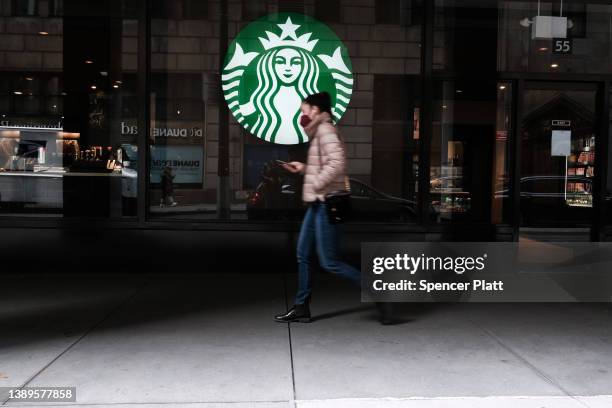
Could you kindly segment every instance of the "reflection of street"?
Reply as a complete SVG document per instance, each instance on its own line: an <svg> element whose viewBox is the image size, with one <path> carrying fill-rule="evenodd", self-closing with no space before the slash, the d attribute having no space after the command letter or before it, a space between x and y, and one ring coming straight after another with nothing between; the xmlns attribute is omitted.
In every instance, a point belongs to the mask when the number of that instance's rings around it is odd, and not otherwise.
<svg viewBox="0 0 612 408"><path fill-rule="evenodd" d="M247 202L248 219L273 220L271 219L301 220L305 211L305 206L302 200L302 193L303 177L281 170L273 161L265 165L257 188L250 192ZM414 222L416 218L416 203L411 200L393 196L378 190L358 179L350 178L351 204L351 219L358 221L391 221Z"/></svg>

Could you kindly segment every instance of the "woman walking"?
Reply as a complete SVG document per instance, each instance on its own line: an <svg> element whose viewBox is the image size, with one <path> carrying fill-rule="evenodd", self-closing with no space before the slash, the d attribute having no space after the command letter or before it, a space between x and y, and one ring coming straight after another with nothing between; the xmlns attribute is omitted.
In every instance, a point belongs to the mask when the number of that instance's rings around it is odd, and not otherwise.
<svg viewBox="0 0 612 408"><path fill-rule="evenodd" d="M345 174L346 158L344 146L332 121L330 95L326 92L309 95L302 103L300 123L308 137L310 142L306 164L299 162L286 163L282 165L289 172L304 174L304 181L302 197L308 206L300 231L297 248L298 278L298 289L293 307L285 313L275 316L277 322L311 322L309 305L311 292L311 258L316 249L321 266L326 270L348 279L360 286L360 271L339 259L339 247L338 225L329 222L324 195L331 192L346 189L346 178ZM382 323L390 323L390 314L388 308L379 306Z"/></svg>

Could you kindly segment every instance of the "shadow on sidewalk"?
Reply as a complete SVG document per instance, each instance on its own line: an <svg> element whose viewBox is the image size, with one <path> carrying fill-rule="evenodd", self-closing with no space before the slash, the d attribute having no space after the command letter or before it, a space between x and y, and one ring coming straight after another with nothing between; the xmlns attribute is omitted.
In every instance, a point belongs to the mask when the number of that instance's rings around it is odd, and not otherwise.
<svg viewBox="0 0 612 408"><path fill-rule="evenodd" d="M345 315L366 311L372 309L372 306L361 306L359 307L355 307L343 309L331 312L324 313L316 316L313 316L312 319L313 322L339 317Z"/></svg>
<svg viewBox="0 0 612 408"><path fill-rule="evenodd" d="M421 318L452 306L450 303L401 303L395 302L393 305L393 325L402 324L413 322ZM313 322L341 317L347 315L369 311L375 312L371 316L373 320L378 320L377 308L372 304L365 305L337 310L317 315L312 317Z"/></svg>

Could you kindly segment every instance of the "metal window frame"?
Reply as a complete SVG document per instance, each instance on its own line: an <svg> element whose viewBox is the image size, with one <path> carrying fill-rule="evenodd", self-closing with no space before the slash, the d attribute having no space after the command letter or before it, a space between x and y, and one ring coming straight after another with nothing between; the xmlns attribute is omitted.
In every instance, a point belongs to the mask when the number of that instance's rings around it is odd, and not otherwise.
<svg viewBox="0 0 612 408"><path fill-rule="evenodd" d="M522 152L521 135L521 126L524 117L522 97L529 84L569 85L578 83L595 85L597 89L595 107L596 122L594 126L597 138L596 143L595 174L593 185L593 208L590 232L590 240L594 242L606 240L605 209L605 192L607 184L607 170L609 163L609 144L610 130L608 124L610 120L610 90L611 82L608 76L593 75L586 78L582 75L568 74L548 75L544 77L540 74L519 73L508 75L514 83L516 90L513 94L514 101L513 126L511 145L511 190L513 194L511 199L513 216L512 220L513 240L518 242L520 225L520 187Z"/></svg>
<svg viewBox="0 0 612 408"><path fill-rule="evenodd" d="M150 104L151 84L151 72L150 68L151 54L151 3L147 0L139 0L138 31L138 61L137 72L138 80L137 97L139 102L138 111L138 130L139 128L137 143L139 152L137 186L138 186L137 205L137 222L139 227L144 227L148 219L149 211L149 193L150 175L148 167L150 160L150 150L148 144L150 136L150 116L151 108Z"/></svg>

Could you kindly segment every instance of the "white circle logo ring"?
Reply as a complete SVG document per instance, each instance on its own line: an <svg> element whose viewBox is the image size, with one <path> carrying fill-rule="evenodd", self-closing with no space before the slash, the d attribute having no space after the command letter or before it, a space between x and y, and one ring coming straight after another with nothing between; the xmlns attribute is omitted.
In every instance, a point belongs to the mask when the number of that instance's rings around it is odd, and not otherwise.
<svg viewBox="0 0 612 408"><path fill-rule="evenodd" d="M278 13L263 17L247 25L230 44L222 72L222 87L224 96L230 110L237 121L250 133L266 141L278 144L291 145L307 142L308 138L299 123L301 101L308 95L325 91L332 96L332 116L336 122L342 117L350 101L354 82L351 63L346 47L328 26L308 16L295 13Z"/></svg>

